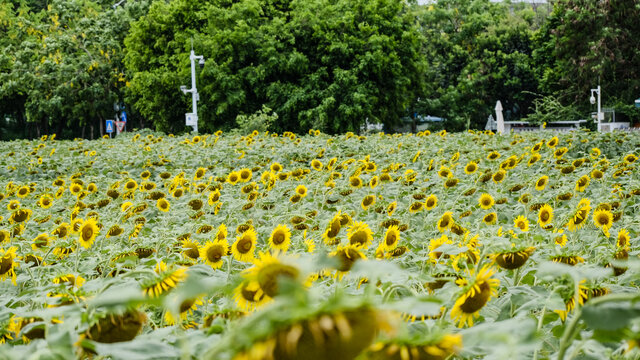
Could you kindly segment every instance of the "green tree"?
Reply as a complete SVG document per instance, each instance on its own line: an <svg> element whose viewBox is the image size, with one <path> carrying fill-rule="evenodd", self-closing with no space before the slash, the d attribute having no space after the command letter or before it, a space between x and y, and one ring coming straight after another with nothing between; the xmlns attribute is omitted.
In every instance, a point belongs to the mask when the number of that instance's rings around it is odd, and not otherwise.
<svg viewBox="0 0 640 360"><path fill-rule="evenodd" d="M422 77L415 75L423 72L424 62L419 51L422 41L411 7L401 0L356 1L338 0L250 0L239 2L220 0L205 3L189 0L177 0L169 3L155 2L147 15L134 24L126 40L127 52L125 63L133 76L128 94L129 101L160 130L184 130L184 112L189 110L188 99L177 91L180 85L189 85L189 51L191 36L198 52L202 52L207 62L198 79L200 119L204 130L235 127L237 114L254 114L266 105L278 115L271 128L276 131L289 130L303 132L313 127L330 133L359 129L366 119L390 126L397 123L409 105L423 87Z"/></svg>

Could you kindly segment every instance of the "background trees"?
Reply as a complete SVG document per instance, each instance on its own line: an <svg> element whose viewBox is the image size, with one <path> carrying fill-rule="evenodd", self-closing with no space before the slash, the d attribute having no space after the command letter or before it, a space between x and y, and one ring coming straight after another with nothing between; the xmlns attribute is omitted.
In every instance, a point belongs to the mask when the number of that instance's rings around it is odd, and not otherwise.
<svg viewBox="0 0 640 360"><path fill-rule="evenodd" d="M604 106L613 106L630 121L640 121L640 113L632 105L640 95L640 7L632 0L553 0L550 5L533 8L527 4L495 3L488 0L438 0L426 6L400 0L208 0L160 0L128 1L114 9L110 0L2 0L0 6L0 117L1 138L31 137L54 132L63 137L99 136L105 119L113 117L113 102L125 100L135 127L148 126L171 132L185 131L184 113L190 111L189 98L178 91L180 85L190 85L188 56L191 45L208 60L203 70L198 70L200 128L204 131L235 128L237 115L252 115L267 106L278 118L270 124L271 130L304 132L311 128L333 133L359 129L364 122L382 122L389 130L415 113L445 117L447 130L483 127L497 100L502 101L507 119L547 119L549 114L537 114L534 102L553 105L559 116L587 117L592 108L587 99L590 88L602 83Z"/></svg>

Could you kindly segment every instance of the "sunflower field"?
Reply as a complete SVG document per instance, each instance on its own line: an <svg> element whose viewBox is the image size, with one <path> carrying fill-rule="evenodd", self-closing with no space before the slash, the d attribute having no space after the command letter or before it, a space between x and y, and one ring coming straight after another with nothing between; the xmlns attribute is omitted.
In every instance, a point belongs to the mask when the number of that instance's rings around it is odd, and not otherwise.
<svg viewBox="0 0 640 360"><path fill-rule="evenodd" d="M313 130L306 135L263 133L177 136L141 131L122 134L113 139L60 141L53 136L0 143L0 343L0 359L215 359L228 360L297 359L606 359L640 359L640 264L638 247L640 232L640 134L543 131L502 136L484 132L353 135L329 136Z"/></svg>

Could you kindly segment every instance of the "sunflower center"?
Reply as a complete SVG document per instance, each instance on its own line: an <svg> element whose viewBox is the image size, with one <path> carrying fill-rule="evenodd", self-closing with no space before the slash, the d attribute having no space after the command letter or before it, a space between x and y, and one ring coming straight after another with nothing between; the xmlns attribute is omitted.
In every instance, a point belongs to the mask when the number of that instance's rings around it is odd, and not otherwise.
<svg viewBox="0 0 640 360"><path fill-rule="evenodd" d="M258 282L261 288L267 296L272 297L278 294L279 281L283 276L294 280L298 275L298 270L291 266L276 263L265 266L258 275Z"/></svg>
<svg viewBox="0 0 640 360"><path fill-rule="evenodd" d="M12 269L13 261L11 257L9 256L4 256L0 261L0 275L3 275L7 273Z"/></svg>
<svg viewBox="0 0 640 360"><path fill-rule="evenodd" d="M386 237L385 241L387 246L391 246L391 245L395 244L397 239L396 234L392 233L391 233Z"/></svg>
<svg viewBox="0 0 640 360"><path fill-rule="evenodd" d="M522 230L524 230L526 226L527 225L523 222L525 221L518 221L516 225L516 226Z"/></svg>
<svg viewBox="0 0 640 360"><path fill-rule="evenodd" d="M363 205L366 206L370 206L373 201L373 197L371 197L367 196L363 201Z"/></svg>
<svg viewBox="0 0 640 360"><path fill-rule="evenodd" d="M543 211L540 215L540 219L544 222L548 221L550 217L550 215L547 211Z"/></svg>
<svg viewBox="0 0 640 360"><path fill-rule="evenodd" d="M239 252L245 254L243 253L247 253L251 250L252 246L252 242L250 239L244 238L240 240L237 247Z"/></svg>
<svg viewBox="0 0 640 360"><path fill-rule="evenodd" d="M340 264L338 265L337 270L344 272L349 271L353 266L355 262L361 258L360 254L357 250L353 249L347 249L338 253L336 257L340 260Z"/></svg>
<svg viewBox="0 0 640 360"><path fill-rule="evenodd" d="M609 221L608 217L605 215L599 215L597 218L598 223L600 226L604 226L608 225Z"/></svg>
<svg viewBox="0 0 640 360"><path fill-rule="evenodd" d="M199 252L196 244L190 244L186 246L188 248L184 253L186 256L192 259L197 259L199 256Z"/></svg>
<svg viewBox="0 0 640 360"><path fill-rule="evenodd" d="M285 235L281 232L280 231L273 235L273 242L275 245L279 245L283 243L285 240Z"/></svg>
<svg viewBox="0 0 640 360"><path fill-rule="evenodd" d="M485 221L488 222L492 222L494 220L494 216L493 214L489 214L485 217Z"/></svg>
<svg viewBox="0 0 640 360"><path fill-rule="evenodd" d="M443 219L442 217L440 224L442 228L448 227L450 223L450 221L448 217L444 217Z"/></svg>
<svg viewBox="0 0 640 360"><path fill-rule="evenodd" d="M476 285L478 289L470 297L469 295L461 306L460 304L460 309L465 313L470 314L474 313L478 311L486 304L489 299L491 291L490 285L486 282L482 282Z"/></svg>
<svg viewBox="0 0 640 360"><path fill-rule="evenodd" d="M181 303L179 308L179 312L182 313L186 312L188 310L194 305L195 301L194 299L187 299Z"/></svg>
<svg viewBox="0 0 640 360"><path fill-rule="evenodd" d="M350 244L364 245L367 241L367 236L366 232L362 231L356 231L350 238Z"/></svg>
<svg viewBox="0 0 640 360"><path fill-rule="evenodd" d="M82 237L84 241L87 241L91 239L94 233L94 231L92 227L91 226L87 226L82 229Z"/></svg>
<svg viewBox="0 0 640 360"><path fill-rule="evenodd" d="M332 238L336 236L339 232L341 228L341 225L339 220L338 220L331 222L331 226L330 229L328 233L328 236Z"/></svg>

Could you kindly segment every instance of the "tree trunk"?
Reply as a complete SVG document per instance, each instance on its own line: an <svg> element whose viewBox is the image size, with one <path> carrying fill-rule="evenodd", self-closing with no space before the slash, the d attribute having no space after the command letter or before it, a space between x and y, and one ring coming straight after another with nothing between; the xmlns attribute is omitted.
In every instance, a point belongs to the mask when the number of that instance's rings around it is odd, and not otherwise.
<svg viewBox="0 0 640 360"><path fill-rule="evenodd" d="M94 126L92 123L90 126L90 140L94 140Z"/></svg>
<svg viewBox="0 0 640 360"><path fill-rule="evenodd" d="M100 133L100 137L104 136L104 130L105 132L104 126L105 122L102 116L100 114L98 117Z"/></svg>
<svg viewBox="0 0 640 360"><path fill-rule="evenodd" d="M83 125L81 131L81 138L85 139L83 138L85 138L85 133L86 125Z"/></svg>

